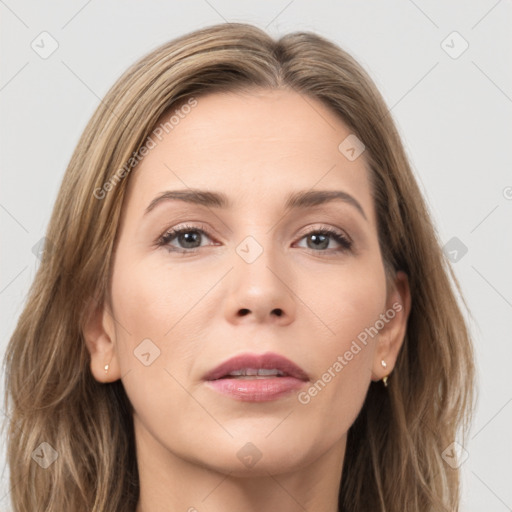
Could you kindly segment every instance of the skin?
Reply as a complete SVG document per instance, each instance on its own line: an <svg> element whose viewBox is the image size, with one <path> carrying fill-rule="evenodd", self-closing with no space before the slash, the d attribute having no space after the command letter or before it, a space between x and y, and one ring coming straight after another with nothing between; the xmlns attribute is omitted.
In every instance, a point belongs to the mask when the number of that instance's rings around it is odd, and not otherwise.
<svg viewBox="0 0 512 512"><path fill-rule="evenodd" d="M351 162L337 148L351 132L343 122L320 101L289 91L253 90L243 94L213 94L199 97L197 106L147 154L131 175L121 219L110 292L112 303L92 313L85 332L93 376L102 383L121 379L135 411L134 421L141 490L137 512L266 510L336 512L347 432L362 407L370 383L391 373L405 334L411 299L406 275L398 271L388 288L376 231L377 226L364 155ZM347 351L360 333L374 324L394 303L403 307L354 357L306 404L298 402L297 391L270 402L241 402L208 389L201 377L231 356L243 353L278 352L306 370L313 384ZM178 201L163 201L147 215L143 213L152 200L164 190L195 188L226 193L234 205L231 209L208 208ZM285 199L291 191L310 190L344 190L361 204L367 219L351 204L336 201L298 211L284 210ZM181 254L153 244L166 230L186 224L209 231L197 236L195 253ZM311 232L329 226L351 237L353 248L344 252L334 238L320 247L311 243ZM254 262L248 264L235 249L250 234L264 250ZM147 337L161 352L147 367L133 354L137 346ZM236 454L250 441L262 456L252 468L243 464ZM189 248L176 238L169 244L178 250ZM271 312L280 307L280 317ZM111 363L106 376L104 364Z"/></svg>

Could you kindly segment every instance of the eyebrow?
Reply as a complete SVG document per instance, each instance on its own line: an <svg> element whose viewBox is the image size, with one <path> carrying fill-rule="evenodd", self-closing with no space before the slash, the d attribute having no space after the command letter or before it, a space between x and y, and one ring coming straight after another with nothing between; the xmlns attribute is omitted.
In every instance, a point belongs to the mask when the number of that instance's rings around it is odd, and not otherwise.
<svg viewBox="0 0 512 512"><path fill-rule="evenodd" d="M153 199L146 209L144 215L148 214L151 211L159 204L163 202L175 200L207 207L225 209L230 208L232 204L228 197L222 192L213 192L190 188L182 190L165 191ZM366 221L368 220L363 208L359 202L351 195L343 191L323 190L311 190L307 191L300 191L292 193L288 196L284 208L293 210L309 208L335 201L342 201L356 208Z"/></svg>

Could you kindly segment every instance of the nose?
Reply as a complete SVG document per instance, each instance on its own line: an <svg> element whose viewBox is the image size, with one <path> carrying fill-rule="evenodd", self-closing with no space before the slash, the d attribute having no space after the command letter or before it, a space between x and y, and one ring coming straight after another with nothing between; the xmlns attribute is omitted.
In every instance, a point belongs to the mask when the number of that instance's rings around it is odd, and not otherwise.
<svg viewBox="0 0 512 512"><path fill-rule="evenodd" d="M280 263L276 257L270 257L270 251L264 251L253 263L248 263L236 255L233 269L229 274L227 284L228 288L224 305L224 312L227 319L231 324L250 323L262 323L274 324L283 326L293 322L296 314L296 299L293 291L293 278L282 260Z"/></svg>

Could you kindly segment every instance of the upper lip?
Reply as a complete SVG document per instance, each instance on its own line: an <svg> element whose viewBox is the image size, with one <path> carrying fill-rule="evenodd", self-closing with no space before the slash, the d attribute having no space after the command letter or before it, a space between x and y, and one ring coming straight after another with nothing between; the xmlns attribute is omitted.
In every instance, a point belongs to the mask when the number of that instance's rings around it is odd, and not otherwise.
<svg viewBox="0 0 512 512"><path fill-rule="evenodd" d="M285 357L275 353L268 352L263 354L240 354L225 361L205 375L203 380L212 381L226 376L231 372L248 368L257 369L276 369L281 371L287 376L291 376L304 381L310 380L307 373L297 365Z"/></svg>

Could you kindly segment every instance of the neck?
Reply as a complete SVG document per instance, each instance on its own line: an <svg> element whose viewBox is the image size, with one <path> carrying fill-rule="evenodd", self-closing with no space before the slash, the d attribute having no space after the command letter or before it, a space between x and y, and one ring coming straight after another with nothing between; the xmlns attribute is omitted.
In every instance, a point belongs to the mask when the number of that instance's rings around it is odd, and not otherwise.
<svg viewBox="0 0 512 512"><path fill-rule="evenodd" d="M317 512L338 512L338 497L346 440L346 435L319 457L291 470L266 467L263 463L263 459L251 469L241 473L238 466L231 471L224 468L220 470L177 455L161 444L135 419L135 423L138 467L139 471L140 494L136 512L172 512L176 511L191 512L221 512L240 510L247 512L258 512L262 510L278 510L282 512L303 512L308 509Z"/></svg>

